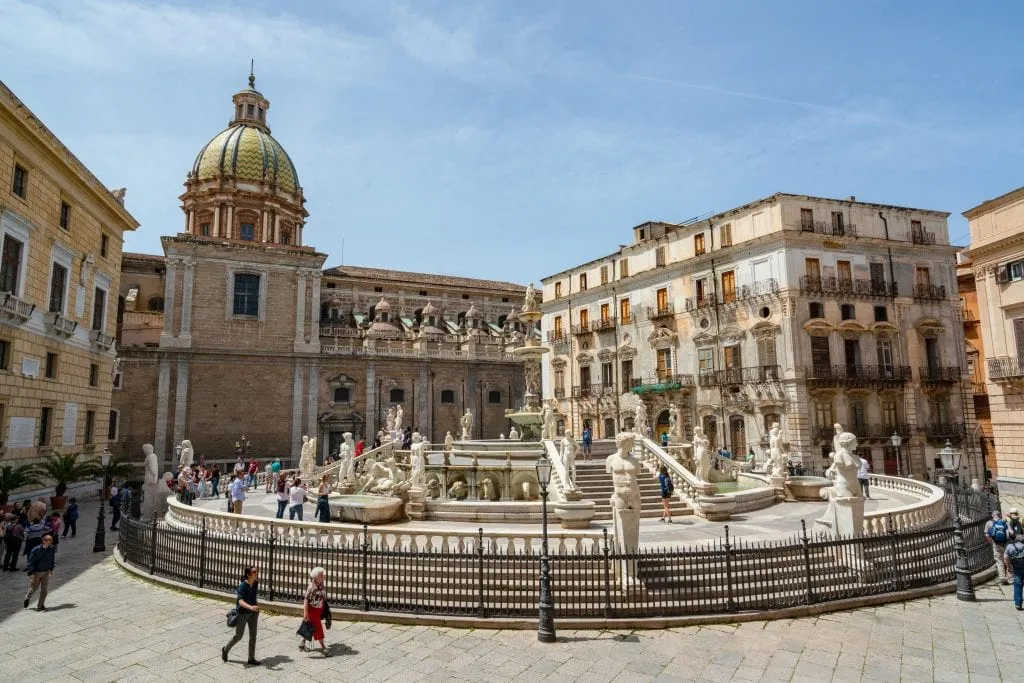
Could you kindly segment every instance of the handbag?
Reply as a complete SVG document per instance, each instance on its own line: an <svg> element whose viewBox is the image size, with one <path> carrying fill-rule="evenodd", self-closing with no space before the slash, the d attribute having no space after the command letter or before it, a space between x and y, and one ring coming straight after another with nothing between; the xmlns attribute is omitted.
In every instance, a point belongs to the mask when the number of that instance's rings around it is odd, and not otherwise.
<svg viewBox="0 0 1024 683"><path fill-rule="evenodd" d="M236 626L238 622L239 618L239 612L237 608L233 608L227 612L226 617L226 621L227 627L232 628Z"/></svg>
<svg viewBox="0 0 1024 683"><path fill-rule="evenodd" d="M314 627L311 621L303 619L296 633L305 640L310 641L313 639Z"/></svg>
<svg viewBox="0 0 1024 683"><path fill-rule="evenodd" d="M327 600L324 600L322 614L324 622L324 625L327 630L331 630L332 620L332 616L329 604Z"/></svg>

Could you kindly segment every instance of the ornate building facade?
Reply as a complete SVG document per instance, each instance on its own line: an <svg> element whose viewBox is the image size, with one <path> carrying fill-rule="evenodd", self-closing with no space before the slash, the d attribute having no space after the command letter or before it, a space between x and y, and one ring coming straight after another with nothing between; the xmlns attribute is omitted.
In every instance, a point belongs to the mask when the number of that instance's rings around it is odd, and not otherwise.
<svg viewBox="0 0 1024 683"><path fill-rule="evenodd" d="M0 83L0 366L0 457L6 462L31 461L53 450L65 453L99 452L107 445L114 360L115 317L123 233L139 226L123 205L124 190L109 191L4 84Z"/></svg>
<svg viewBox="0 0 1024 683"><path fill-rule="evenodd" d="M269 104L250 76L249 87L233 96L234 119L201 149L185 181L183 233L162 238L164 256L124 255L120 323L121 372L114 394L118 448L134 453L143 442L153 442L157 452L169 457L175 444L187 437L207 457L228 457L244 433L256 454L297 457L302 434L318 437L322 455L335 451L346 431L373 439L389 408L402 404L407 423L440 442L467 407L476 415L476 437L495 437L509 429L503 412L522 400L522 372L508 351L522 340L522 328L513 312L520 306L525 289L512 283L344 266L323 269L326 255L303 243L307 214L296 168L267 125Z"/></svg>
<svg viewBox="0 0 1024 683"><path fill-rule="evenodd" d="M967 450L974 475L982 468L966 425L974 420L968 379L964 378L964 344L945 212L778 193L725 212L677 224L650 222L634 227L632 242L614 253L545 278L542 328L552 352L545 357L545 386L576 433L587 423L602 437L629 426L622 397L629 392L645 401L655 432L667 431L669 405L677 405L686 439L698 423L716 446L727 448L737 457L763 458L770 424L779 421L794 454L813 467L824 466L836 421L856 433L876 472L929 474L939 467L935 458L947 440ZM894 432L902 437L899 451L891 445Z"/></svg>

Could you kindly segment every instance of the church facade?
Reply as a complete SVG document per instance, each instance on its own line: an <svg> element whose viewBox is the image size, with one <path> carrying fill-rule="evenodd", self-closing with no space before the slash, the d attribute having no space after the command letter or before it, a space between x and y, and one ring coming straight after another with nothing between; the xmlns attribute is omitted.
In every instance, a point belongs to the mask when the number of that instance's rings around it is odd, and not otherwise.
<svg viewBox="0 0 1024 683"><path fill-rule="evenodd" d="M372 441L390 408L402 405L408 424L437 442L450 430L456 435L459 417L468 407L475 415L474 438L496 438L510 429L504 410L519 405L523 391L522 369L512 358L511 349L522 342L524 329L517 315L525 289L512 283L348 266L323 268L328 257L303 241L308 214L296 167L267 125L268 100L258 91L250 74L249 86L233 96L234 118L199 151L180 197L184 218L183 232L162 238L163 255L123 254L118 320L119 368L112 397L111 450L136 455L144 442L152 442L158 455L169 461L175 444L190 438L199 456L231 458L244 435L249 454L298 458L302 435L317 436L320 456L335 452L345 431Z"/></svg>

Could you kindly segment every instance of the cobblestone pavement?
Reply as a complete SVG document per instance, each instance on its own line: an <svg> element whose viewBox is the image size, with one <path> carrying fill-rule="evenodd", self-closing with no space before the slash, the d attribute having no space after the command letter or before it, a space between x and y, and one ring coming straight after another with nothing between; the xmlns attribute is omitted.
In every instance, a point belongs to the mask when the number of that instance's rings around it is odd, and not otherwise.
<svg viewBox="0 0 1024 683"><path fill-rule="evenodd" d="M0 638L6 654L0 661L0 680L28 683L36 681L248 680L442 681L554 680L579 681L1023 681L1020 659L1013 654L1024 640L1024 617L1013 609L1007 587L990 584L978 590L978 603L960 603L951 595L810 618L649 631L560 631L558 644L540 645L533 631L463 630L338 621L327 635L334 656L327 658L297 651L297 617L265 614L260 617L258 653L263 666L245 667L245 640L236 647L228 664L221 663L219 649L230 637L222 619L228 607L224 602L193 597L133 578L117 567L108 554L91 553L96 504L84 505L78 538L61 542L46 613L23 609L25 574L0 574Z"/></svg>

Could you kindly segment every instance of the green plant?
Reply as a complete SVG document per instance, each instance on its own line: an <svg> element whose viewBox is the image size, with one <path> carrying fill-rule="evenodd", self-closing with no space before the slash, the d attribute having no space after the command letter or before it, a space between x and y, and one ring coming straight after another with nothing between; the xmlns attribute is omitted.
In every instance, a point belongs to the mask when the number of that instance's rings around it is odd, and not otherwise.
<svg viewBox="0 0 1024 683"><path fill-rule="evenodd" d="M101 469L95 461L79 461L79 454L62 454L54 452L45 457L37 466L37 470L40 475L55 482L55 495L62 498L66 492L68 484L74 482L92 478L101 473Z"/></svg>
<svg viewBox="0 0 1024 683"><path fill-rule="evenodd" d="M7 465L0 468L0 505L7 505L10 493L15 490L40 484L37 466L30 464L12 466Z"/></svg>
<svg viewBox="0 0 1024 683"><path fill-rule="evenodd" d="M117 455L112 457L106 466L102 466L102 461L98 458L92 461L96 469L96 474L103 477L104 485L104 489L108 488L110 483L116 479L128 479L137 474L138 469L138 465L128 461L128 457L124 455Z"/></svg>

